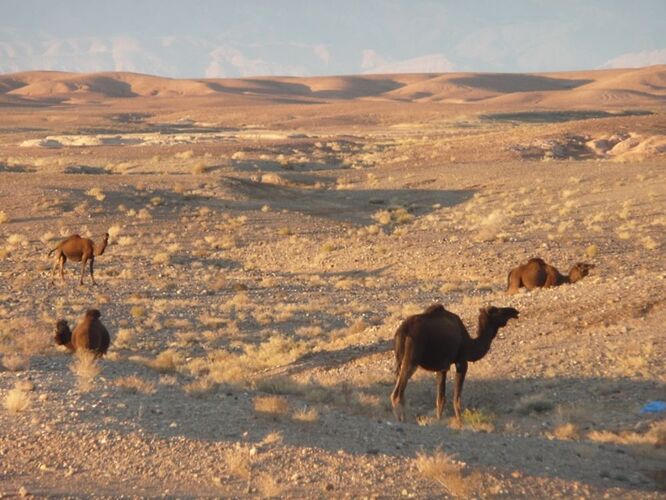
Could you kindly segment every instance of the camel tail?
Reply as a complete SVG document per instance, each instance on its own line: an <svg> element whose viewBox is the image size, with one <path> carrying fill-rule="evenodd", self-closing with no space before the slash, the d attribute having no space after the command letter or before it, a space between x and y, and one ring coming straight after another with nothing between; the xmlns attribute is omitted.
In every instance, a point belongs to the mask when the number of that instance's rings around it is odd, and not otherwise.
<svg viewBox="0 0 666 500"><path fill-rule="evenodd" d="M396 332L394 338L394 346L395 360L396 362L395 367L395 371L396 377L399 376L403 360L405 349L405 345L408 329L407 321L404 321L399 327Z"/></svg>

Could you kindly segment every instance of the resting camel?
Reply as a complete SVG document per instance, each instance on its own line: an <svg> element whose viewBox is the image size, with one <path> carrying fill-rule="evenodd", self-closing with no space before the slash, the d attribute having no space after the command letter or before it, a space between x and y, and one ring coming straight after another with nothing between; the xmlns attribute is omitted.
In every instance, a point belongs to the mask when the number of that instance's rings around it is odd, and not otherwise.
<svg viewBox="0 0 666 500"><path fill-rule="evenodd" d="M78 234L72 235L65 239L49 252L49 256L56 252L56 259L52 271L52 284L54 281L56 269L59 264L60 267L60 276L64 282L64 267L67 259L77 262L82 262L80 284L83 284L86 263L89 261L90 273L92 283L95 284L93 273L94 258L103 254L108 242L109 234L105 233L103 241L100 246L96 245L91 239L85 238L81 238Z"/></svg>
<svg viewBox="0 0 666 500"><path fill-rule="evenodd" d="M555 267L548 264L540 258L532 258L525 264L519 266L510 271L508 275L508 281L507 294L513 294L518 293L520 287L523 286L529 290L539 287L547 288L557 286L566 283L574 283L580 280L589 274L589 270L595 268L594 264L582 263L577 263L573 265L567 276L561 274Z"/></svg>
<svg viewBox="0 0 666 500"><path fill-rule="evenodd" d="M478 361L487 354L499 328L504 327L511 318L518 318L519 312L513 308L497 308L492 306L480 309L477 337L472 338L459 317L448 311L440 304L435 304L426 309L424 313L411 316L404 320L395 333L394 344L396 363L396 385L390 397L396 419L404 421L404 394L407 383L418 367L431 371L437 372L437 386L436 407L437 419L441 418L445 404L445 385L447 373L452 364L456 364L456 375L453 405L456 418L461 419L461 393L469 362Z"/></svg>
<svg viewBox="0 0 666 500"><path fill-rule="evenodd" d="M101 357L106 353L110 344L110 336L107 330L99 319L101 315L100 311L96 309L88 309L82 321L75 326L73 333L70 329L67 321L63 319L57 320L56 327L55 342L59 345L65 345L70 351L75 352L79 350L89 350L95 353L96 357Z"/></svg>

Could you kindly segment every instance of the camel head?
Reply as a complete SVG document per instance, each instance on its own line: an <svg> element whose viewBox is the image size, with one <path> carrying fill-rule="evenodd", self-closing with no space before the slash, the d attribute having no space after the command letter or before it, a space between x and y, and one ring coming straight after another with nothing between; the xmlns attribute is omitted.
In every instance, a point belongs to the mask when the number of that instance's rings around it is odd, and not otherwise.
<svg viewBox="0 0 666 500"><path fill-rule="evenodd" d="M58 345L65 345L71 342L72 333L70 329L66 320L62 319L59 319L56 324L55 343Z"/></svg>
<svg viewBox="0 0 666 500"><path fill-rule="evenodd" d="M109 234L107 231L105 234L101 244L94 243L93 247L94 253L97 256L103 255L104 252L108 244Z"/></svg>
<svg viewBox="0 0 666 500"><path fill-rule="evenodd" d="M97 309L91 308L86 311L85 317L91 319L99 319L101 316L101 312Z"/></svg>
<svg viewBox="0 0 666 500"><path fill-rule="evenodd" d="M480 309L480 317L485 316L488 326L492 327L490 331L493 331L493 338L496 334L498 329L505 326L511 318L519 318L519 311L511 307L505 307L499 308L492 306Z"/></svg>
<svg viewBox="0 0 666 500"><path fill-rule="evenodd" d="M571 269L569 273L569 278L572 283L577 281L587 276L591 269L595 268L594 264L580 262L575 264Z"/></svg>

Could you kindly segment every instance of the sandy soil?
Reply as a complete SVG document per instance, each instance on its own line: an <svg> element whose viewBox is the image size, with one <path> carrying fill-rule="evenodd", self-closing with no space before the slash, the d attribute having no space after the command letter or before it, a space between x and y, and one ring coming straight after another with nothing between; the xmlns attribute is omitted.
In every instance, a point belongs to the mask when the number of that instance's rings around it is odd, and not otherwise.
<svg viewBox="0 0 666 500"><path fill-rule="evenodd" d="M661 498L666 486L666 424L662 413L640 413L646 402L666 399L664 353L666 188L663 66L643 69L544 75L414 75L304 79L186 81L127 74L86 75L35 73L0 76L0 345L0 494L41 496L302 497ZM388 398L393 386L392 336L403 318L440 301L475 332L479 308L490 305L517 307L522 316L502 330L485 359L471 365L463 394L463 425L452 422L450 401L443 421L434 420L435 376L419 370L407 387L407 420L394 420ZM114 341L106 358L88 365L52 342L57 317L74 323L91 306L98 307ZM591 275L576 284L506 296L507 271L535 255L565 271L576 261L595 263ZM66 282L50 280L52 261L46 254L65 236L77 232L97 240L108 230L111 243L95 262L96 285L78 285L79 264L67 262Z"/></svg>

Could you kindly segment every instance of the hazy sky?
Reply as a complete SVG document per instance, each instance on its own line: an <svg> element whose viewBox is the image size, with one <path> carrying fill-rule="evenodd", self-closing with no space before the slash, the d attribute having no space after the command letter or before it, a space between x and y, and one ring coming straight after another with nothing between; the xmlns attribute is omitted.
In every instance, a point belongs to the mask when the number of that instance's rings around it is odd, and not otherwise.
<svg viewBox="0 0 666 500"><path fill-rule="evenodd" d="M391 0L322 1L312 0L233 0L0 0L0 73L41 69L75 71L131 71L178 77L216 77L270 75L312 75L405 72L478 71L501 72L550 71L639 66L666 63L666 0L496 0L461 1Z"/></svg>

